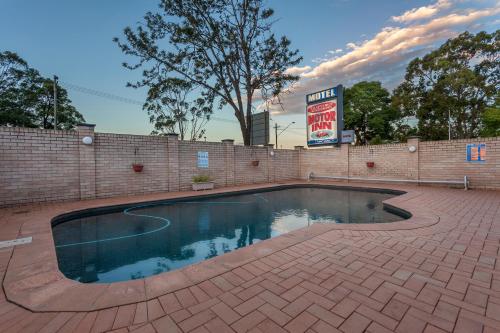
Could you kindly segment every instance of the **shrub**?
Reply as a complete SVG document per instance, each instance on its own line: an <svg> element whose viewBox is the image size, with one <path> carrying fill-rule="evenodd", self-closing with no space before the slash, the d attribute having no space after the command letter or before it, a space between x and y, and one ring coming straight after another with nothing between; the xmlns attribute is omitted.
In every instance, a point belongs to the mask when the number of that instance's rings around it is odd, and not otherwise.
<svg viewBox="0 0 500 333"><path fill-rule="evenodd" d="M201 183L208 182L210 181L210 177L207 175L196 175L198 176L193 176L192 180L194 184L195 183Z"/></svg>

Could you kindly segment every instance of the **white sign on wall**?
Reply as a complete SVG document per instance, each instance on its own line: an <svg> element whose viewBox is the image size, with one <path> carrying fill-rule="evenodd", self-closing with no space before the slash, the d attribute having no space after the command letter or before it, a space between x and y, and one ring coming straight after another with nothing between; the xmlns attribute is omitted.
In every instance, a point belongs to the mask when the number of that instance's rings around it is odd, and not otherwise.
<svg viewBox="0 0 500 333"><path fill-rule="evenodd" d="M198 160L197 164L198 168L208 168L209 166L209 161L208 152L206 152L198 151L197 157L198 157L197 161Z"/></svg>

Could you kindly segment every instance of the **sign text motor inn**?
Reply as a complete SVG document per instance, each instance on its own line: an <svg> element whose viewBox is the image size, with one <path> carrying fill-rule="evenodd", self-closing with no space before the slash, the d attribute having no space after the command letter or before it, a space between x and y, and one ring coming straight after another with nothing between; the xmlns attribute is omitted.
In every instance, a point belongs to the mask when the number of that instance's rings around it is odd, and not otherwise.
<svg viewBox="0 0 500 333"><path fill-rule="evenodd" d="M338 144L341 140L340 135L343 129L343 88L341 84L337 86L307 95L306 102L307 142L308 146L314 146Z"/></svg>

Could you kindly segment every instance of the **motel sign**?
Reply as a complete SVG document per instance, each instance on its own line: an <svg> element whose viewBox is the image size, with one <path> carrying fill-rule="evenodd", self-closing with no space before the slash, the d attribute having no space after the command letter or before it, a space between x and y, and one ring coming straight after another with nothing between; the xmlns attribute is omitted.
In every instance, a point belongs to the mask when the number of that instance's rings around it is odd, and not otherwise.
<svg viewBox="0 0 500 333"><path fill-rule="evenodd" d="M341 140L340 134L343 129L343 89L342 84L334 87L310 94L306 95L307 146L315 146L339 144Z"/></svg>

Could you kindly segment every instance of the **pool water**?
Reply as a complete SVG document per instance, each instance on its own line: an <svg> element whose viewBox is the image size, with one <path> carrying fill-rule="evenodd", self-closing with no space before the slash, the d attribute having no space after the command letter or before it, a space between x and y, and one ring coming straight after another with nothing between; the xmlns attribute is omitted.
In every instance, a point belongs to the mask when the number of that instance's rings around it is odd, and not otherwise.
<svg viewBox="0 0 500 333"><path fill-rule="evenodd" d="M124 210L73 219L54 225L53 231L59 267L66 277L85 283L103 283L137 279L173 270L217 256L315 223L370 223L393 222L404 218L384 210L382 201L395 196L392 194L322 188L291 188L264 192L232 195L182 201L138 205Z"/></svg>

